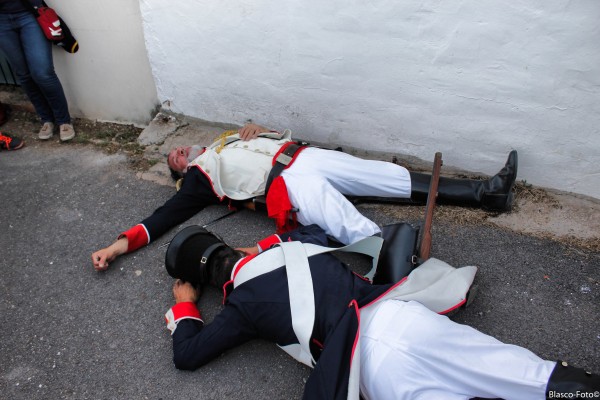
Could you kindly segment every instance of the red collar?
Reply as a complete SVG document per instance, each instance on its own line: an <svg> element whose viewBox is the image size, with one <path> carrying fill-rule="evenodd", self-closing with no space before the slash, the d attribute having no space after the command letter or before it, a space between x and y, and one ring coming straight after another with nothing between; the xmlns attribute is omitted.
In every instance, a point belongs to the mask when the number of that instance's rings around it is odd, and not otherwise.
<svg viewBox="0 0 600 400"><path fill-rule="evenodd" d="M246 264L258 254L252 254L254 255L249 255L241 259L235 264L233 269L232 274L231 280L225 283L223 287L223 304L225 304L226 299L229 294L233 289L232 285L236 276L242 267Z"/></svg>

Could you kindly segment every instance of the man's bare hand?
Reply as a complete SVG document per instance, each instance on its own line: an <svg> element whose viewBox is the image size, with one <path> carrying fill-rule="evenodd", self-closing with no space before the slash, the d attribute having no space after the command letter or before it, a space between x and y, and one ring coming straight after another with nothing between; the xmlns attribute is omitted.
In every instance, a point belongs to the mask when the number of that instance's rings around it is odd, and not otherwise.
<svg viewBox="0 0 600 400"><path fill-rule="evenodd" d="M91 255L92 261L94 268L98 271L103 271L109 268L109 262L111 262L118 256L123 254L127 251L128 245L128 239L125 237L119 239L111 245L103 249L99 250L95 252Z"/></svg>
<svg viewBox="0 0 600 400"><path fill-rule="evenodd" d="M184 282L178 279L177 279L173 286L173 292L174 298L176 303L185 302L193 302L193 303L197 302L199 295L197 290L188 282Z"/></svg>
<svg viewBox="0 0 600 400"><path fill-rule="evenodd" d="M256 138L260 133L269 132L269 129L266 128L256 124L247 124L239 130L239 134L240 138L244 141L247 141Z"/></svg>

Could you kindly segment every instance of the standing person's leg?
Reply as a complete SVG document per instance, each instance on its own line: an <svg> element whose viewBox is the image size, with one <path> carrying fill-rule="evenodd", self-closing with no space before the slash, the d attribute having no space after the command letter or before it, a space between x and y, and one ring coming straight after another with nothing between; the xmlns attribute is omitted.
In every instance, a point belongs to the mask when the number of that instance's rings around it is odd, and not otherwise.
<svg viewBox="0 0 600 400"><path fill-rule="evenodd" d="M2 46L15 70L18 80L33 104L43 124L54 123L61 126L61 140L69 140L74 136L67 101L61 84L55 72L53 63L51 43L46 39L34 18L29 12L10 15L10 21L12 34ZM51 137L51 130L47 132L40 132L40 138L47 139ZM67 131L64 135L63 130Z"/></svg>
<svg viewBox="0 0 600 400"><path fill-rule="evenodd" d="M45 98L52 111L54 121L59 127L60 139L64 141L72 139L76 134L71 124L71 117L69 113L67 100L61 83L54 69L52 54L52 47L37 25L37 22L30 19L23 27L21 34L21 40L31 75Z"/></svg>
<svg viewBox="0 0 600 400"><path fill-rule="evenodd" d="M53 122L54 118L52 110L37 84L36 84L31 75L21 40L21 21L26 21L27 14L22 13L17 14L0 14L0 36L3 38L0 41L0 48L5 54L10 64L16 75L18 81L32 103L42 123ZM44 38L49 48L50 43ZM37 29L43 37L38 25ZM32 17L32 22L38 24ZM29 26L26 30L33 30Z"/></svg>
<svg viewBox="0 0 600 400"><path fill-rule="evenodd" d="M524 348L503 343L470 327L452 322L446 317L433 313L417 302L406 302L391 300L377 304L371 311L368 307L361 311L361 389L367 399L469 399L475 397L527 400L544 399L547 385L556 363L544 360Z"/></svg>

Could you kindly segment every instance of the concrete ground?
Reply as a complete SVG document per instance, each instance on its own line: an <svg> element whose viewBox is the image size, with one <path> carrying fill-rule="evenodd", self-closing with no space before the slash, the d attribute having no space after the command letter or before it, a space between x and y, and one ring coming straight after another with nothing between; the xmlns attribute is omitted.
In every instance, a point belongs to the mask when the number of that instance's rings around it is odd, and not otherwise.
<svg viewBox="0 0 600 400"><path fill-rule="evenodd" d="M128 159L120 153L107 154L93 145L38 141L32 132L17 132L11 122L2 128L25 137L28 146L16 152L0 152L0 271L0 398L13 399L220 399L234 397L260 399L299 399L310 370L291 359L272 344L257 340L232 350L193 373L173 368L170 337L162 316L172 304L171 279L164 270L164 244L181 228L193 223L204 224L227 212L223 207L210 207L143 249L120 258L103 274L92 269L90 253L111 243L119 233L145 217L174 193L161 160L147 173L130 170ZM533 197L523 192L513 213L496 215L452 207L438 207L434 224L432 255L456 266L477 265L479 293L472 306L452 317L500 339L526 347L546 359L564 359L600 374L600 251L592 245L600 239L598 202L564 194ZM273 224L262 214L244 210L210 227L234 246L245 246L272 232ZM224 128L167 116L158 124L175 125L169 135L155 143L145 141L147 158L158 157L174 144L211 137ZM419 222L423 206L363 204L358 209L381 225L400 221ZM220 292L208 288L199 303L207 323L220 309ZM343 259L358 272L366 272L368 261L356 255ZM544 228L531 232L518 228L535 222ZM140 139L146 140L151 128Z"/></svg>

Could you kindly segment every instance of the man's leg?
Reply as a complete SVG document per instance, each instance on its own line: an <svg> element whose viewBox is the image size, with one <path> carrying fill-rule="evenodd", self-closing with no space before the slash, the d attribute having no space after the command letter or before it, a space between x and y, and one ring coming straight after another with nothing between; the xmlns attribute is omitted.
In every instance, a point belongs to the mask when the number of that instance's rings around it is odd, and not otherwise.
<svg viewBox="0 0 600 400"><path fill-rule="evenodd" d="M543 360L528 350L521 347L503 343L470 327L452 322L446 317L433 313L417 302L405 302L390 300L376 305L371 311L368 307L361 311L361 390L367 399L469 399L475 397L513 399L543 399L550 376L556 363Z"/></svg>
<svg viewBox="0 0 600 400"><path fill-rule="evenodd" d="M517 178L518 159L517 152L513 150L509 155L505 166L492 178L484 180L461 179L441 177L439 181L437 202L445 204L452 204L461 206L480 207L486 209L498 211L506 211L511 209L513 200L512 189ZM425 201L428 193L431 176L426 174L410 172L412 186L411 191L411 198L416 201Z"/></svg>
<svg viewBox="0 0 600 400"><path fill-rule="evenodd" d="M298 170L283 170L282 176L285 181L291 203L299 210L296 215L298 222L304 225L315 224L321 227L326 233L342 243L349 244L380 232L379 227L373 222L359 213L357 209L338 191L326 180L319 176L298 173Z"/></svg>
<svg viewBox="0 0 600 400"><path fill-rule="evenodd" d="M296 162L304 170L324 177L338 190L343 194L352 197L364 197L384 201L395 199L410 199L419 202L426 200L428 194L431 176L427 174L411 172L402 167L392 163L382 161L361 159L341 152L313 148L304 150L290 168L294 168ZM487 180L460 179L441 177L439 182L437 199L438 203L472 207L480 207L492 210L505 211L512 207L513 195L512 191L517 175L518 159L516 151L511 151L504 167L493 177Z"/></svg>
<svg viewBox="0 0 600 400"><path fill-rule="evenodd" d="M345 195L354 196L372 196L402 198L408 199L411 193L410 174L404 167L388 162L362 159L342 152L313 148L307 148L300 154L289 169L294 170L300 170L304 173L323 177L337 190Z"/></svg>
<svg viewBox="0 0 600 400"><path fill-rule="evenodd" d="M61 82L55 72L52 53L52 45L44 36L36 22L33 18L29 18L22 25L20 36L23 49L29 70L30 77L35 83L52 111L53 121L56 125L71 124L71 119L66 98Z"/></svg>

